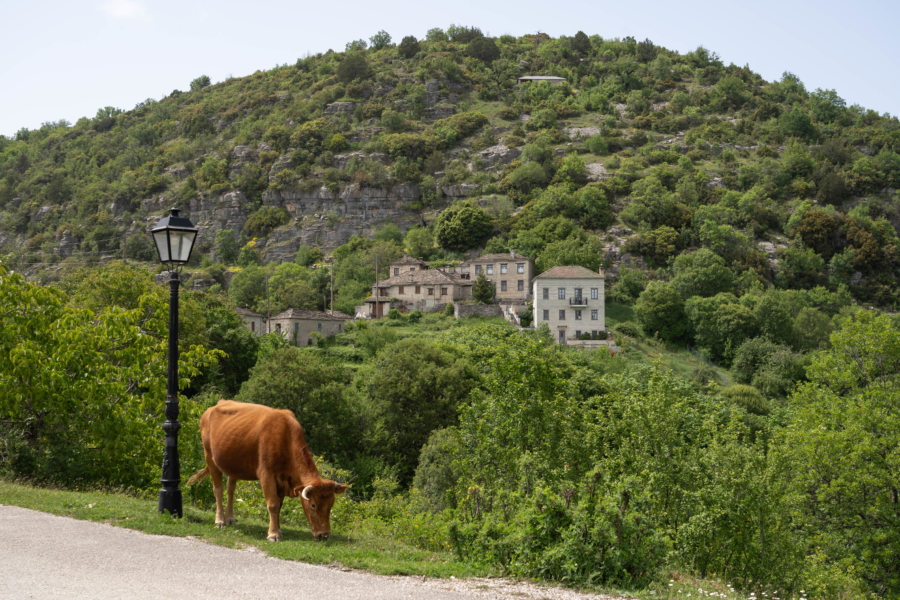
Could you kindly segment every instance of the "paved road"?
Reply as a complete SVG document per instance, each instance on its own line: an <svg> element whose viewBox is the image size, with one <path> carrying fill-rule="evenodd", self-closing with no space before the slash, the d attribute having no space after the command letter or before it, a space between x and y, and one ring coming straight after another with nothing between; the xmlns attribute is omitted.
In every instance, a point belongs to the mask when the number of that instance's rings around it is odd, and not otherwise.
<svg viewBox="0 0 900 600"><path fill-rule="evenodd" d="M0 505L0 600L119 600L164 599L213 600L232 599L301 600L309 598L340 598L344 600L416 599L461 600L508 598L598 599L603 597L578 594L567 590L551 589L495 580L459 581L435 580L407 577L387 577L269 558L258 550L237 550L220 547L187 538L150 535L108 525L55 516L17 507Z"/></svg>

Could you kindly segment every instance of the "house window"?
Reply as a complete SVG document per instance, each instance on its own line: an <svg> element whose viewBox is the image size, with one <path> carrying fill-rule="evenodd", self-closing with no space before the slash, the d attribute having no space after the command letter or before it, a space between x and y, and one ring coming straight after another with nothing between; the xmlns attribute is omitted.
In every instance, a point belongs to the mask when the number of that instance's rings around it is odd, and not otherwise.
<svg viewBox="0 0 900 600"><path fill-rule="evenodd" d="M565 309L560 309L559 312L559 320L565 320L566 316L565 315Z"/></svg>
<svg viewBox="0 0 900 600"><path fill-rule="evenodd" d="M582 320L582 310L578 309L576 309L575 312L575 320Z"/></svg>
<svg viewBox="0 0 900 600"><path fill-rule="evenodd" d="M421 293L421 287L418 285L416 285L415 288L415 294L418 295Z"/></svg>
<svg viewBox="0 0 900 600"><path fill-rule="evenodd" d="M596 309L592 309L591 312L591 320L598 320L598 310Z"/></svg>
<svg viewBox="0 0 900 600"><path fill-rule="evenodd" d="M598 288L591 288L590 291L592 300L595 300L599 299L599 292Z"/></svg>
<svg viewBox="0 0 900 600"><path fill-rule="evenodd" d="M524 291L524 280L518 280L517 283L517 291Z"/></svg>
<svg viewBox="0 0 900 600"><path fill-rule="evenodd" d="M398 294L402 295L403 293L404 295L404 286L399 286L399 289Z"/></svg>
<svg viewBox="0 0 900 600"><path fill-rule="evenodd" d="M581 300L583 296L582 292L582 288L574 288L573 292L576 299Z"/></svg>
<svg viewBox="0 0 900 600"><path fill-rule="evenodd" d="M489 264L485 266L486 270L486 274L489 275L493 275L494 273L494 266L493 264Z"/></svg>
<svg viewBox="0 0 900 600"><path fill-rule="evenodd" d="M412 272L413 272L417 269L414 266L412 267L410 267L409 271Z"/></svg>
<svg viewBox="0 0 900 600"><path fill-rule="evenodd" d="M399 275L400 269L401 268L394 268L394 276Z"/></svg>
<svg viewBox="0 0 900 600"><path fill-rule="evenodd" d="M548 300L549 298L549 288L545 288L547 287L543 288L543 298L544 300Z"/></svg>
<svg viewBox="0 0 900 600"><path fill-rule="evenodd" d="M250 324L251 332L255 332L256 331L255 326L255 322L251 322Z"/></svg>
<svg viewBox="0 0 900 600"><path fill-rule="evenodd" d="M317 324L317 330L321 332L322 330L322 323L320 322L318 323ZM299 330L299 327L297 327L297 330Z"/></svg>
<svg viewBox="0 0 900 600"><path fill-rule="evenodd" d="M565 299L566 297L566 293L565 288L558 288L558 299Z"/></svg>
<svg viewBox="0 0 900 600"><path fill-rule="evenodd" d="M447 294L447 287L441 287L441 296L446 296Z"/></svg>
<svg viewBox="0 0 900 600"><path fill-rule="evenodd" d="M433 296L434 294L434 288L430 287L427 289L427 293L429 296Z"/></svg>
<svg viewBox="0 0 900 600"><path fill-rule="evenodd" d="M523 263L517 263L517 273L521 273L520 274L525 272L525 264Z"/></svg>
<svg viewBox="0 0 900 600"><path fill-rule="evenodd" d="M482 271L482 266L477 264L475 266L475 274L480 274Z"/></svg>
<svg viewBox="0 0 900 600"><path fill-rule="evenodd" d="M508 265L505 263L501 263L500 266L500 273L502 274L506 274L508 271Z"/></svg>
<svg viewBox="0 0 900 600"><path fill-rule="evenodd" d="M507 291L507 281L505 280L503 280L499 283L501 283L501 291Z"/></svg>
<svg viewBox="0 0 900 600"><path fill-rule="evenodd" d="M543 309L543 320L545 321L549 321L549 309Z"/></svg>
<svg viewBox="0 0 900 600"><path fill-rule="evenodd" d="M579 330L576 330L575 333L575 338L577 339L581 337L581 333L583 333Z"/></svg>
<svg viewBox="0 0 900 600"><path fill-rule="evenodd" d="M468 267L467 265L464 265L460 266L460 273L468 273Z"/></svg>

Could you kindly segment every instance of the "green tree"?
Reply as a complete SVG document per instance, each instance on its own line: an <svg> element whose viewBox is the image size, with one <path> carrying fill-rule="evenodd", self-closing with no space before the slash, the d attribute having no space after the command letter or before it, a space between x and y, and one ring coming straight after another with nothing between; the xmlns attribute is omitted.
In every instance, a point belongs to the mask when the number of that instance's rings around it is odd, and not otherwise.
<svg viewBox="0 0 900 600"><path fill-rule="evenodd" d="M321 249L304 244L301 244L298 248L297 252L295 256L294 262L305 267L309 267L323 259L324 255Z"/></svg>
<svg viewBox="0 0 900 600"><path fill-rule="evenodd" d="M730 290L734 282L734 274L726 265L724 259L708 249L702 248L696 251L683 253L676 257L672 264L672 282L682 297L686 299L692 296L713 296L718 293Z"/></svg>
<svg viewBox="0 0 900 600"><path fill-rule="evenodd" d="M572 46L574 50L582 54L588 53L591 49L591 44L590 39L583 31L579 30L573 37Z"/></svg>
<svg viewBox="0 0 900 600"><path fill-rule="evenodd" d="M398 52L401 57L407 59L413 58L420 50L420 45L415 36L405 36L401 41L398 47Z"/></svg>
<svg viewBox="0 0 900 600"><path fill-rule="evenodd" d="M778 267L775 281L782 288L808 288L820 284L824 281L825 269L825 260L811 249L796 241L780 252Z"/></svg>
<svg viewBox="0 0 900 600"><path fill-rule="evenodd" d="M289 308L304 309L316 309L321 307L322 290L317 288L312 279L310 270L293 262L284 262L275 267L268 281L269 308L270 314L275 314Z"/></svg>
<svg viewBox="0 0 900 600"><path fill-rule="evenodd" d="M493 302L496 291L495 284L489 281L483 272L477 276L472 288L473 298L478 302L484 304L489 304Z"/></svg>
<svg viewBox="0 0 900 600"><path fill-rule="evenodd" d="M453 204L438 215L434 225L434 235L437 242L444 249L455 251L462 251L477 247L483 243L490 235L494 228L493 221L488 213L473 201L462 201Z"/></svg>
<svg viewBox="0 0 900 600"><path fill-rule="evenodd" d="M226 297L219 294L207 293L193 294L198 306L197 314L202 318L202 335L207 341L208 346L222 352L220 359L203 370L201 375L191 381L191 392L195 393L212 386L226 397L234 397L243 382L248 379L250 370L256 363L259 344L258 337L246 327Z"/></svg>
<svg viewBox="0 0 900 600"><path fill-rule="evenodd" d="M572 154L563 159L553 178L553 183L564 183L569 185L573 190L579 188L587 183L587 170L583 159L576 154Z"/></svg>
<svg viewBox="0 0 900 600"><path fill-rule="evenodd" d="M602 264L603 250L603 244L598 237L588 234L579 228L565 239L548 243L539 254L535 262L538 271L542 272L559 265L579 265L596 272Z"/></svg>
<svg viewBox="0 0 900 600"><path fill-rule="evenodd" d="M900 595L900 516L898 509L898 457L900 453L900 412L896 409L900 384L900 329L890 317L861 310L845 321L831 337L832 349L816 354L809 368L809 382L802 384L790 399L794 408L780 450L788 464L794 490L801 500L801 525L811 558L818 548L827 562L863 582L871 593L885 598ZM815 586L824 582L809 581Z"/></svg>
<svg viewBox="0 0 900 600"><path fill-rule="evenodd" d="M411 482L421 449L432 431L455 424L458 406L478 381L477 373L468 361L425 340L412 338L399 341L382 349L375 359L372 372L367 374L365 390L374 407L379 452L397 469L400 481L404 485Z"/></svg>
<svg viewBox="0 0 900 600"><path fill-rule="evenodd" d="M232 229L223 229L216 233L214 246L216 258L221 262L227 264L233 264L237 261L239 251L236 238Z"/></svg>
<svg viewBox="0 0 900 600"><path fill-rule="evenodd" d="M634 306L635 317L644 332L650 335L658 335L661 339L671 342L683 339L689 331L683 300L674 285L668 282L656 281L651 281L637 299Z"/></svg>
<svg viewBox="0 0 900 600"><path fill-rule="evenodd" d="M371 76L371 68L364 54L360 52L350 52L344 56L337 68L337 75L340 80L345 83L349 83L355 80L363 80Z"/></svg>
<svg viewBox="0 0 900 600"><path fill-rule="evenodd" d="M234 275L229 286L228 293L237 306L257 310L262 303L264 309L266 297L267 273L262 267L253 265L243 268Z"/></svg>
<svg viewBox="0 0 900 600"><path fill-rule="evenodd" d="M403 246L406 254L426 260L430 257L435 247L434 238L431 232L428 228L415 226L408 229L404 237Z"/></svg>
<svg viewBox="0 0 900 600"><path fill-rule="evenodd" d="M157 433L164 416L166 359L168 340L168 306L166 289L153 285L148 274L140 287L146 290L131 308L110 305L96 310L66 305L60 290L28 283L19 274L12 274L0 263L0 400L3 470L15 476L70 485L126 486L146 490L152 489L162 450ZM219 353L200 346L182 347L179 356L179 389L185 388L193 377L217 359ZM182 397L183 436L189 439L197 433L193 425L203 408ZM199 462L198 446L187 442L182 447L182 461Z"/></svg>
<svg viewBox="0 0 900 600"><path fill-rule="evenodd" d="M505 176L501 182L501 186L509 195L515 199L519 199L523 197L535 188L540 187L546 184L548 180L547 174L545 170L539 163L532 161L528 161L518 166Z"/></svg>
<svg viewBox="0 0 900 600"><path fill-rule="evenodd" d="M500 51L493 39L486 37L478 37L467 43L467 54L472 57L488 63L492 62L500 57Z"/></svg>
<svg viewBox="0 0 900 600"><path fill-rule="evenodd" d="M426 40L430 42L449 41L446 33L443 29L439 28L430 28L426 33Z"/></svg>
<svg viewBox="0 0 900 600"><path fill-rule="evenodd" d="M575 199L582 225L588 229L605 230L612 224L614 216L608 192L596 185L587 185L576 193Z"/></svg>
<svg viewBox="0 0 900 600"><path fill-rule="evenodd" d="M191 81L190 85L190 89L193 91L199 90L210 86L211 82L210 78L206 75L202 75Z"/></svg>
<svg viewBox="0 0 900 600"><path fill-rule="evenodd" d="M346 460L358 451L357 439L364 426L359 422L359 412L344 395L348 378L342 367L331 360L326 359L312 349L287 347L276 350L259 361L253 368L249 378L241 387L236 399L291 410L303 426L306 439L315 453L339 460Z"/></svg>
<svg viewBox="0 0 900 600"><path fill-rule="evenodd" d="M379 30L376 34L369 38L370 43L372 50L379 50L390 46L392 39L389 33L383 30Z"/></svg>
<svg viewBox="0 0 900 600"><path fill-rule="evenodd" d="M712 297L693 296L685 302L685 313L692 326L697 344L706 349L713 360L731 363L737 350L745 340L758 335L758 324L751 309L739 302L733 294L724 292Z"/></svg>

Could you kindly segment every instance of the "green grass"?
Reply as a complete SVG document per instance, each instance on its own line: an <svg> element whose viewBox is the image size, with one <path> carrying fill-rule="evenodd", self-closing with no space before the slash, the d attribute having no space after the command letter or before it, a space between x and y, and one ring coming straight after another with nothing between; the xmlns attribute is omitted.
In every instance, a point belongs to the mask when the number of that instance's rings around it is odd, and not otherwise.
<svg viewBox="0 0 900 600"><path fill-rule="evenodd" d="M95 491L73 491L41 488L0 480L0 504L13 505L77 519L100 522L153 534L195 538L209 543L232 548L256 547L273 557L316 564L338 565L388 575L419 575L433 577L472 577L494 575L489 570L461 562L449 551L424 550L366 528L357 521L351 531L343 531L339 523L333 523L331 537L325 542L314 542L306 521L299 522L294 511L282 515L283 540L277 544L266 541L268 520L259 516L264 512L238 504L235 509L238 524L219 530L213 525L214 511L185 504L183 519L177 519L157 513L157 499L138 498L124 494Z"/></svg>
<svg viewBox="0 0 900 600"><path fill-rule="evenodd" d="M633 307L629 305L613 302L607 302L605 308L606 324L608 328L625 321L634 321L634 314Z"/></svg>

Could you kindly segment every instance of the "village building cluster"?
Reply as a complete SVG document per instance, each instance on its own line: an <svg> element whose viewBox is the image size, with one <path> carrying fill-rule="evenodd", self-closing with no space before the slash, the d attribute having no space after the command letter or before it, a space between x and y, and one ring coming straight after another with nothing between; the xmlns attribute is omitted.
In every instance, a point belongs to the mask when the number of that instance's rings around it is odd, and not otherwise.
<svg viewBox="0 0 900 600"><path fill-rule="evenodd" d="M556 266L535 277L533 262L529 258L513 252L486 255L454 264L431 266L421 259L405 256L389 264L388 278L375 281L371 294L352 316L340 312L290 309L269 318L244 309L238 311L247 328L258 335L277 331L295 345L313 344L317 336L326 337L342 332L346 322L354 319L379 319L387 316L392 308L402 312L438 312L452 304L457 318L475 314L502 316L521 326L521 315L531 309L534 327L546 323L556 341L562 344L577 344L593 347L606 338L605 317L605 277L603 271L595 272L580 266ZM494 303L486 306L475 304L473 297L473 284L482 273L494 287Z"/></svg>

